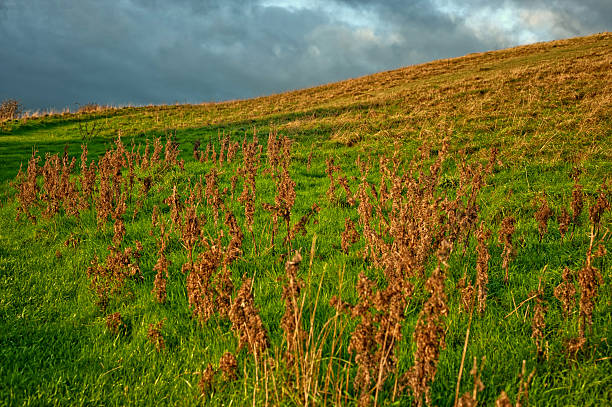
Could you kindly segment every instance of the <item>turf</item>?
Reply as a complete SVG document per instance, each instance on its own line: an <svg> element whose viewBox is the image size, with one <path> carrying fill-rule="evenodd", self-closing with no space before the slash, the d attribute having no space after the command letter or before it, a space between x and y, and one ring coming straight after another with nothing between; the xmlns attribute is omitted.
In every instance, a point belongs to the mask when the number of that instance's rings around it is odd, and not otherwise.
<svg viewBox="0 0 612 407"><path fill-rule="evenodd" d="M0 123L0 405L72 404L288 405L304 403L290 381L267 382L246 348L238 352L238 379L219 383L204 396L197 384L208 363L216 364L225 351L235 352L239 346L229 321L217 315L202 326L191 314L181 266L189 259L177 232L169 240L168 300L160 305L152 299L158 236L150 236L152 207L157 204L167 220L170 208L163 203L176 184L183 201L200 177L204 178L213 165L192 159L193 142L212 143L219 149L219 135L229 135L232 141L252 140L255 131L264 147L270 131L292 139L290 175L297 185L292 224L315 203L322 208L292 244L305 257L298 274L305 282L304 327L320 333L336 312L329 302L334 294L351 303L357 302L356 283L361 271L384 286L381 270L361 258L362 240L344 254L339 246L346 216L358 221L356 210L348 206L340 190L336 200L327 199L326 158L333 156L355 190L360 176L356 161L398 152L404 160L414 156L421 145L431 145L435 156L446 136L451 156L444 166L440 190L454 190L459 182L458 168L464 151L468 161L485 163L493 147L499 149L499 163L479 195L479 217L491 231L487 311L472 319L460 394L472 390L471 359L486 357L481 377L485 387L478 395L479 404L492 405L503 390L516 400L522 363L535 374L529 388L529 402L534 405L605 405L612 397L610 254L594 260L602 276L587 344L578 354L567 353L566 342L579 332L578 310L567 320L553 291L566 267L577 270L585 265L590 233L588 209L596 200L599 186L612 178L612 34L603 34L465 56L262 98L211 104L109 108L87 113L53 114ZM39 215L36 223L16 219L15 180L21 164L25 168L33 150L42 156L64 152L78 161L83 143L88 145L90 160L102 156L120 135L127 149L169 136L178 142L185 165L154 174L154 185L138 216L131 220L138 195L127 201L125 247L142 242L142 281L129 281L124 294L112 298L106 311L97 306L86 271L94 257L105 258L113 236L112 223L99 228L94 210L83 211L78 219L60 213L48 219ZM273 252L260 249L270 240L270 217L260 203L274 203L276 192L273 178L258 175L254 232L260 248L255 248L245 227L242 254L230 267L236 293L243 275L254 278L253 296L271 343L269 357L284 347L281 320L285 306L281 296L287 256L282 244L283 224ZM453 405L469 316L460 310L461 297L456 285L465 273L474 277L476 265L475 241L472 237L464 255L459 247L450 260L446 284L449 312L444 320L446 335L431 393L433 405ZM556 216L571 205L573 182L568 175L573 168L581 168L580 184L584 186L586 208L572 234L561 239L556 218L549 221L549 232L539 239L535 201L544 194ZM412 334L428 294L420 281L406 307L402 342L396 347L399 374L408 371L415 361ZM336 368L350 379L346 390L340 388L342 403L356 404L359 395L353 384L356 359L347 348L358 320L340 316ZM503 217L516 217L516 255L510 263L510 281L505 285L497 233ZM541 281L544 285L546 353L538 357L532 336L533 301L526 301ZM390 378L376 401L382 405L404 405L414 401L408 389L396 397ZM166 348L159 353L148 339L149 324L162 321ZM228 187L241 161L240 152L236 160L220 167L219 187ZM127 327L117 336L106 327L105 316L119 311ZM211 207L202 204L198 212L208 219L204 233L216 236ZM609 211L601 219L602 244L610 253ZM243 206L235 199L226 200L241 226L244 222ZM323 340L322 367L330 361L333 334ZM313 393L307 401L312 404L333 404L335 398ZM426 266L428 274L435 267L435 260ZM369 178L379 177L375 168Z"/></svg>

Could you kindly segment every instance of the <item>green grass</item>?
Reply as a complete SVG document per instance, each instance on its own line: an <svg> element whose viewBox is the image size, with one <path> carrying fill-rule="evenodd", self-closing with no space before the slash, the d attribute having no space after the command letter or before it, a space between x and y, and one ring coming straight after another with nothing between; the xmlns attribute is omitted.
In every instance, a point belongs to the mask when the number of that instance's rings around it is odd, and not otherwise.
<svg viewBox="0 0 612 407"><path fill-rule="evenodd" d="M547 73L560 64L571 70L579 57L595 58L598 52L609 58L610 36L574 40L553 49L540 46L466 58L465 66L417 79L397 80L398 71L329 86L253 100L216 105L127 108L86 115L51 116L3 123L0 132L0 323L0 405L169 404L251 405L254 393L257 406L267 403L262 380L254 390L254 358L243 349L238 355L238 381L218 384L216 391L202 399L198 386L199 372L227 351L235 352L238 344L228 320L215 316L202 327L190 314L182 266L188 258L176 232L169 242L168 302L157 305L152 294L157 247L149 232L153 206L158 205L167 220L169 207L162 203L176 183L183 201L198 178L210 171L210 164L195 162L190 154L193 141L216 142L219 132L230 133L232 140L251 139L254 127L264 148L269 130L276 129L293 139L291 175L298 193L291 222L296 222L316 201L322 209L292 245L305 257L298 275L306 281L305 327L308 331L316 302L315 333L336 313L328 303L333 294L355 304L355 285L360 271L384 284L382 273L358 255L362 240L346 256L339 247L345 216L357 220L356 210L343 204L343 191L336 203L324 197L330 182L325 174L325 158L333 155L347 177L359 177L355 159L392 153L396 142L403 158L410 158L425 141L437 149L444 134L450 134L451 159L444 166L445 185L456 186L459 151L465 149L470 162L486 161L490 147L499 147L501 163L480 193L479 216L492 231L489 293L486 312L473 318L460 394L473 388L469 372L473 357L486 358L482 374L485 389L477 398L482 405L491 405L503 389L515 400L522 362L526 360L528 372L536 371L528 396L532 405L604 405L612 398L610 254L594 262L603 275L586 349L575 358L568 357L563 343L578 332L577 313L567 322L553 293L565 266L577 271L585 262L590 230L586 212L572 237L561 240L556 220L549 221L549 230L540 243L533 202L544 191L555 214L571 202L572 181L567 175L574 165L580 165L588 210L602 181L612 175L611 121L605 110L589 117L580 103L563 105L563 92L545 93ZM91 159L103 155L120 131L126 148L172 134L179 143L186 171L175 168L158 175L140 214L131 222L136 194L127 205L125 247L141 241L145 250L140 261L143 281L130 281L124 295L113 298L106 313L97 308L86 271L94 256L105 257L113 235L112 223L98 229L94 210L84 211L78 220L61 214L49 219L39 216L37 223L16 220L15 191L9 184L35 148L39 154L67 152L78 159L82 141L78 122L99 123L100 133L87 142ZM244 227L243 256L230 266L236 291L244 274L255 279L253 295L274 351L284 346L280 321L285 307L281 295L285 259L280 237L275 252L258 253ZM446 286L449 310L446 339L431 392L433 405L452 405L469 316L459 311L461 299L455 285L465 272L474 277L476 261L473 237L465 256L459 245L449 264ZM482 93L461 89L463 81L472 86L475 73L493 78L512 77L512 69L542 70L545 79L521 77L541 89L530 107L517 102L512 110L496 108L447 114L447 103L468 104L481 101ZM407 306L402 340L397 349L400 375L413 365L412 333L427 294L420 280ZM540 278L545 285L547 358L538 359L531 335L532 301L512 311L537 288ZM514 240L518 252L510 265L510 283L504 285L497 231L502 219L510 214L518 220ZM259 204L274 202L274 181L259 175L254 229L259 246L269 241L269 216ZM355 375L355 360L347 349L356 321L342 315L338 323L344 327L338 357L352 362L350 376ZM288 383L268 384L269 404L299 404ZM444 101L433 96L415 102L401 98L407 91L430 92L433 84L451 87ZM158 353L147 337L148 325L162 320L166 349ZM119 311L128 328L120 335L112 335L105 326L105 314ZM605 76L582 83L578 72L561 87L606 88ZM356 101L351 96L388 77L396 84L372 90L376 96ZM508 95L522 101L519 89L503 88L484 101L500 103ZM241 157L221 168L220 189L227 187ZM381 405L392 405L393 381L389 381L378 400ZM243 207L234 199L227 202L241 226L244 222ZM203 205L197 211L207 217L206 234L216 235L209 208ZM360 136L349 143L334 134L355 132ZM430 101L439 110L426 117L419 116ZM408 390L395 403L402 406L412 401ZM358 395L350 384L347 400L354 404ZM602 231L610 227L610 211L602 219ZM589 121L590 133L580 126L581 117ZM305 169L309 152L313 152L312 169ZM310 259L310 247L316 235L316 254ZM75 247L63 244L71 237L78 241ZM329 356L331 340L324 345L324 357ZM377 179L376 160L370 179ZM602 243L612 251L609 237ZM329 91L339 96L323 98Z"/></svg>

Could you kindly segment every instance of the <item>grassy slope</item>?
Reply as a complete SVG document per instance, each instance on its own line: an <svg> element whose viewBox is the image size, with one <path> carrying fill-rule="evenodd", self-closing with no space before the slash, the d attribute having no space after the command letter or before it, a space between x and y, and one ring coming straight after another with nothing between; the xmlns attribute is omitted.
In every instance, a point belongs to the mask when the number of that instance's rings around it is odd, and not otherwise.
<svg viewBox="0 0 612 407"><path fill-rule="evenodd" d="M263 140L271 127L296 140L292 176L297 183L298 198L295 213L300 217L315 200L323 207L318 221L296 245L308 254L313 234L319 236L309 289L316 291L318 279L325 273L322 295L323 303L338 292L338 273L345 268L342 297L354 300L353 283L364 266L355 253L345 257L339 253L339 234L350 211L326 202L325 157L334 154L346 174L358 175L354 163L358 154L386 152L396 141L407 156L424 142L438 145L442 136L449 133L452 153L465 148L471 160L485 160L491 147L498 147L503 165L482 192L480 216L496 231L502 217L509 213L517 217L518 255L512 264L510 287L501 284L500 249L492 245L490 305L485 315L474 319L467 357L486 355L483 398L489 405L502 389L515 396L521 361L526 358L529 369L538 368L529 396L533 404L600 404L611 397L610 340L611 336L609 256L600 263L604 279L596 309L591 351L576 362L566 360L562 342L576 326L563 322L559 302L551 295L564 267L581 268L588 243L586 225L578 229L573 240L561 243L555 221L550 223L551 231L539 244L532 203L537 193L546 192L554 211L569 204L572 183L567 175L574 162L585 169L581 182L591 196L603 179L612 175L612 35L601 35L534 45L434 62L304 90L243 101L201 105L128 108L85 115L54 116L3 124L0 134L1 179L0 271L0 403L92 403L119 404L168 400L189 405L197 400L197 371L237 345L225 321L211 323L203 329L190 319L180 267L185 260L178 241L174 241L168 304L159 306L150 297L155 259L155 241L148 236L150 208L168 196L173 182L184 188L189 179L205 173L210 166L192 162L190 154L192 140L213 141L221 130L240 140L255 127ZM8 183L35 148L40 154L61 152L67 143L70 155L80 154L79 122L98 123L99 135L88 143L91 156L103 153L120 129L125 143L140 143L171 132L181 144L187 173L172 172L159 184L138 221L128 225L127 241L142 240L146 253L141 262L146 282L134 287L135 298L115 305L132 327L128 338L114 338L105 331L103 316L93 304L85 271L94 254L103 254L113 231L97 231L93 215L84 216L80 222L61 217L32 224L14 222L15 208ZM459 299L453 288L465 269L474 270L475 256L451 262L447 346L442 354L433 393L436 405L451 405L468 318L458 313ZM255 297L274 343L281 345L279 320L283 311L279 285L273 283L283 270L282 259L255 255L246 238L245 257L232 268L235 284L243 273L256 276ZM537 362L532 344L529 314L506 315L535 288L545 266L549 361ZM167 351L158 355L147 343L147 324L167 318L164 333L169 344ZM214 398L219 403L234 393L235 403L241 401L246 390L239 384L222 389ZM404 371L410 366L412 350L409 339L401 347L400 366ZM272 181L261 179L257 182L264 201L274 201ZM420 306L412 306L408 313L404 336L410 339ZM72 232L82 239L77 248L67 248L62 244ZM323 306L316 320L324 323L332 311ZM312 170L304 169L308 152L314 151ZM268 219L259 208L260 227L261 231ZM465 377L462 392L471 387L471 379ZM248 360L242 353L240 365Z"/></svg>

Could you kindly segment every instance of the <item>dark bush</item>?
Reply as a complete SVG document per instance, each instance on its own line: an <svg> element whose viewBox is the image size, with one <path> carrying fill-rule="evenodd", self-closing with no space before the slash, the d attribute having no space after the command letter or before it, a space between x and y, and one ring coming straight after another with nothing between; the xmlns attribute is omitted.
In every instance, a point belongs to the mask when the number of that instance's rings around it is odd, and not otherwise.
<svg viewBox="0 0 612 407"><path fill-rule="evenodd" d="M13 99L6 99L1 102L0 107L0 120L10 120L18 118L22 111L22 106L17 100Z"/></svg>

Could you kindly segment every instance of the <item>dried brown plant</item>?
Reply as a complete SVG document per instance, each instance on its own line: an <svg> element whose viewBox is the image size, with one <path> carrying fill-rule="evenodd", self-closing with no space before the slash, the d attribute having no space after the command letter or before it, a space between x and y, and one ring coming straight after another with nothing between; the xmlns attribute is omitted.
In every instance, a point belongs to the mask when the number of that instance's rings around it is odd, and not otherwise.
<svg viewBox="0 0 612 407"><path fill-rule="evenodd" d="M346 201L350 207L354 206L356 203L354 196L350 188L348 179L342 172L340 168L341 167L337 167L337 180L344 190L346 195Z"/></svg>
<svg viewBox="0 0 612 407"><path fill-rule="evenodd" d="M142 274L138 262L141 256L143 248L140 242L136 241L136 248L128 247L122 252L117 248L113 246L109 246L110 252L104 263L100 264L97 256L91 261L91 265L87 270L87 274L91 281L89 285L97 296L96 303L103 310L105 310L112 295L117 294L121 292L127 279L142 279Z"/></svg>
<svg viewBox="0 0 612 407"><path fill-rule="evenodd" d="M552 211L549 206L545 196L543 196L540 201L540 205L534 216L537 222L538 222L539 240L541 243L543 236L548 232L548 221L552 216Z"/></svg>
<svg viewBox="0 0 612 407"><path fill-rule="evenodd" d="M559 231L563 240L569 228L570 222L571 224L571 219L569 213L565 207L563 207L561 211L561 213L557 218L559 226Z"/></svg>
<svg viewBox="0 0 612 407"><path fill-rule="evenodd" d="M206 396L210 393L213 388L214 384L214 379L216 371L210 362L205 369L201 374L200 381L199 379L198 385L202 394L202 396Z"/></svg>
<svg viewBox="0 0 612 407"><path fill-rule="evenodd" d="M529 396L528 394L529 386L536 372L535 367L527 377L526 370L526 362L527 361L523 360L521 372L519 376L519 385L517 397L515 407L528 406L529 404Z"/></svg>
<svg viewBox="0 0 612 407"><path fill-rule="evenodd" d="M226 148L228 144L228 140L227 136L223 131L223 135L218 134L218 136L220 147L218 157L218 164L220 167L225 160L225 156Z"/></svg>
<svg viewBox="0 0 612 407"><path fill-rule="evenodd" d="M150 157L149 158L150 153L150 149L149 140L147 139L145 143L145 147L144 152L141 159L140 165L143 170L148 168L149 167L149 163Z"/></svg>
<svg viewBox="0 0 612 407"><path fill-rule="evenodd" d="M14 99L5 99L0 102L0 122L7 120L13 120L18 118L22 115L23 111L23 106L18 100Z"/></svg>
<svg viewBox="0 0 612 407"><path fill-rule="evenodd" d="M127 327L123 321L120 312L115 312L117 313L110 314L106 316L106 327L113 335L117 335L121 333Z"/></svg>
<svg viewBox="0 0 612 407"><path fill-rule="evenodd" d="M239 148L240 144L236 141L228 143L228 147L226 157L226 162L230 162L234 160Z"/></svg>
<svg viewBox="0 0 612 407"><path fill-rule="evenodd" d="M386 380L397 369L397 362L395 350L402 338L402 326L407 300L412 292L412 285L406 280L389 280L386 289L375 290L375 283L361 273L356 287L359 297L359 302L353 306L334 296L329 303L340 312L347 312L360 321L352 334L348 350L355 355L355 361L357 365L357 372L353 382L355 389L359 391L359 405L369 405L373 392L376 405L379 393Z"/></svg>
<svg viewBox="0 0 612 407"><path fill-rule="evenodd" d="M277 206L270 204L266 202L262 202L262 209L265 211L270 213L271 217L270 246L274 251L275 237L278 231L279 209Z"/></svg>
<svg viewBox="0 0 612 407"><path fill-rule="evenodd" d="M336 180L334 174L338 167L335 165L333 156L326 159L326 173L330 180L330 184L329 188L327 192L327 196L330 202L334 202L335 198Z"/></svg>
<svg viewBox="0 0 612 407"><path fill-rule="evenodd" d="M544 331L546 327L545 316L547 309L545 305L543 297L544 293L544 288L542 285L540 281L537 291L529 296L535 295L535 303L532 320L532 337L536 345L538 357L542 357L545 351L544 344Z"/></svg>
<svg viewBox="0 0 612 407"><path fill-rule="evenodd" d="M217 153L214 145L210 144L210 156L208 160L214 164L215 162L216 164L217 157Z"/></svg>
<svg viewBox="0 0 612 407"><path fill-rule="evenodd" d="M348 254L350 247L357 242L358 242L361 236L356 229L355 225L348 216L345 220L345 228L341 235L342 240L341 241L341 246L343 251Z"/></svg>
<svg viewBox="0 0 612 407"><path fill-rule="evenodd" d="M371 201L372 201L369 195L367 185L364 176L358 190L358 196L359 204L357 209L359 216L359 223L362 227L362 232L366 244L363 251L363 255L364 259L368 257L372 258L376 264L379 251L381 237L376 233L371 224L372 214L374 207Z"/></svg>
<svg viewBox="0 0 612 407"><path fill-rule="evenodd" d="M40 198L46 205L44 216L49 218L57 214L63 206L67 214L75 216L79 215L79 208L80 198L77 191L76 185L70 180L71 174L76 162L75 158L69 161L66 153L60 161L59 154L51 155L47 153L45 158L45 162L42 168L43 184Z"/></svg>
<svg viewBox="0 0 612 407"><path fill-rule="evenodd" d="M199 254L198 259L188 268L190 271L187 277L187 287L188 301L194 317L198 319L201 324L205 324L214 313L215 309L214 290L212 286L212 279L213 275L222 262L223 255L218 245L214 244L210 245L205 241L206 250Z"/></svg>
<svg viewBox="0 0 612 407"><path fill-rule="evenodd" d="M201 143L201 141L199 140L195 140L193 143L193 148L192 153L194 160L199 161L200 161L201 153L199 150Z"/></svg>
<svg viewBox="0 0 612 407"><path fill-rule="evenodd" d="M482 222L480 227L476 234L478 243L477 246L477 253L478 253L476 270L477 270L476 284L478 304L478 311L482 314L486 308L486 301L488 288L487 288L489 279L488 272L488 265L490 258L487 242L491 235L490 230L485 229L484 225Z"/></svg>
<svg viewBox="0 0 612 407"><path fill-rule="evenodd" d="M281 160L280 154L281 154L282 143L282 139L277 137L277 132L275 129L269 132L267 144L267 160L269 168L272 172L274 174L275 169L278 165Z"/></svg>
<svg viewBox="0 0 612 407"><path fill-rule="evenodd" d="M172 134L168 134L165 146L164 153L164 162L165 168L170 168L168 167L179 165L177 158L179 153L180 153L179 146L178 142L174 141L172 138Z"/></svg>
<svg viewBox="0 0 612 407"><path fill-rule="evenodd" d="M73 233L71 233L69 237L64 241L64 245L65 247L69 247L76 248L79 244L81 242L81 238Z"/></svg>
<svg viewBox="0 0 612 407"><path fill-rule="evenodd" d="M496 400L495 405L497 407L513 407L512 403L505 390L502 390L499 396Z"/></svg>
<svg viewBox="0 0 612 407"><path fill-rule="evenodd" d="M160 162L161 154L163 149L163 145L161 141L161 137L159 137L154 140L153 152L149 160L149 165L153 166L159 164Z"/></svg>
<svg viewBox="0 0 612 407"><path fill-rule="evenodd" d="M193 255L194 249L199 241L201 233L200 222L196 212L197 207L191 198L189 203L185 208L183 212L183 221L181 227L181 235L183 246L187 251L189 256L189 263L193 262Z"/></svg>
<svg viewBox="0 0 612 407"><path fill-rule="evenodd" d="M535 374L535 367L532 371L527 377L526 372L526 362L527 361L523 360L521 373L519 375L519 386L517 394L516 402L514 406L515 407L529 406L528 398L528 394L529 386ZM511 399L508 396L506 392L503 389L496 401L495 406L498 407L513 407Z"/></svg>
<svg viewBox="0 0 612 407"><path fill-rule="evenodd" d="M411 388L417 405L422 407L424 399L427 405L431 405L430 387L435 378L440 351L444 345L445 339L444 318L448 313L447 299L444 287L446 276L444 270L438 265L426 282L426 287L430 295L419 316L413 336L416 346L414 366L402 377L402 381ZM445 241L438 253L439 263L444 266L447 262L452 247L450 242Z"/></svg>
<svg viewBox="0 0 612 407"><path fill-rule="evenodd" d="M127 163L127 167L128 173L125 182L125 186L128 196L131 196L136 176L135 171L135 167L138 163L139 159L139 154L135 151L136 147L132 139L132 147L130 152L125 152Z"/></svg>
<svg viewBox="0 0 612 407"><path fill-rule="evenodd" d="M291 212L295 202L296 197L295 190L295 183L290 176L288 167L289 165L286 160L286 165L283 166L280 175L277 179L277 193L275 199L275 205L277 209L278 216L284 220L286 225L287 237L290 235L290 226Z"/></svg>
<svg viewBox="0 0 612 407"><path fill-rule="evenodd" d="M149 324L149 327L147 336L149 340L155 347L158 352L160 352L165 349L166 346L164 337L161 330L163 326L164 320L163 320L153 324Z"/></svg>
<svg viewBox="0 0 612 407"><path fill-rule="evenodd" d="M565 348L568 355L575 358L578 352L584 349L587 341L586 337L582 334L580 334L576 337L568 339L565 343Z"/></svg>
<svg viewBox="0 0 612 407"><path fill-rule="evenodd" d="M225 352L222 356L219 361L219 369L222 373L225 379L226 380L231 381L236 380L237 376L237 360L234 354L230 352Z"/></svg>
<svg viewBox="0 0 612 407"><path fill-rule="evenodd" d="M306 336L306 333L301 325L301 310L298 303L304 282L296 276L303 257L297 251L291 259L285 263L285 282L283 288L282 296L285 306L285 311L281 320L281 325L287 346L284 356L288 366L292 366L296 358L299 357L300 345Z"/></svg>
<svg viewBox="0 0 612 407"><path fill-rule="evenodd" d="M460 291L461 297L461 302L462 310L469 314L472 312L474 306L475 296L475 287L473 286L471 281L469 281L467 275L464 275L459 281L456 288Z"/></svg>
<svg viewBox="0 0 612 407"><path fill-rule="evenodd" d="M514 249L513 242L512 238L515 231L515 221L514 217L508 216L503 219L499 232L499 242L503 244L502 261L502 267L505 271L504 282L508 284L509 274L509 264L511 260L514 255Z"/></svg>
<svg viewBox="0 0 612 407"><path fill-rule="evenodd" d="M225 225L228 227L229 231L230 240L225 250L225 256L223 262L224 265L229 265L242 255L242 246L244 235L237 221L235 216L228 208L224 208L225 215L224 220Z"/></svg>
<svg viewBox="0 0 612 407"><path fill-rule="evenodd" d="M592 266L588 260L587 263L578 272L578 281L580 288L580 293L579 308L581 320L580 329L581 336L584 336L588 326L589 328L592 324L592 318L599 286L602 284L603 280L599 270Z"/></svg>
<svg viewBox="0 0 612 407"><path fill-rule="evenodd" d="M285 244L291 246L291 243L300 232L304 237L306 234L306 227L311 218L320 211L320 208L315 202L308 211L301 217L299 221L292 226L288 234L285 238Z"/></svg>
<svg viewBox="0 0 612 407"><path fill-rule="evenodd" d="M246 346L251 353L256 356L261 354L269 345L268 335L264 328L257 309L255 306L252 291L252 279L244 277L242 285L233 301L229 315L233 330L239 339L239 348Z"/></svg>
<svg viewBox="0 0 612 407"><path fill-rule="evenodd" d="M167 284L167 279L169 276L168 271L168 267L170 263L166 258L164 254L161 253L154 267L154 271L156 271L156 274L154 282L154 287L152 292L155 298L158 303L165 303L167 296L166 286Z"/></svg>
<svg viewBox="0 0 612 407"><path fill-rule="evenodd" d="M230 352L225 352L220 359L218 365L219 366L216 370L210 362L204 371L200 373L200 379L198 383L202 396L206 397L214 388L217 383L216 379L217 373L221 373L225 381L232 381L237 379L237 361L235 356Z"/></svg>
<svg viewBox="0 0 612 407"><path fill-rule="evenodd" d="M563 282L558 285L554 290L554 296L561 302L563 309L565 317L568 318L572 310L575 306L576 302L576 290L574 282L574 276L573 271L566 267L563 272L562 278Z"/></svg>
<svg viewBox="0 0 612 407"><path fill-rule="evenodd" d="M242 193L238 199L244 206L245 220L246 225L251 234L253 241L253 246L257 249L253 228L254 222L255 203L256 197L256 179L259 166L259 161L257 155L257 143L255 139L252 143L243 142L243 164L241 170L243 177L244 177Z"/></svg>
<svg viewBox="0 0 612 407"><path fill-rule="evenodd" d="M574 225L578 224L579 217L583 209L584 203L584 199L583 186L578 183L578 179L576 178L572 192L572 200L571 204L572 214L572 222Z"/></svg>
<svg viewBox="0 0 612 407"><path fill-rule="evenodd" d="M113 229L114 233L112 241L115 247L119 247L123 240L126 230L125 225L123 220L123 216L126 210L125 194L121 194L114 211L113 210L112 216L114 223Z"/></svg>
<svg viewBox="0 0 612 407"><path fill-rule="evenodd" d="M291 217L291 212L295 202L296 197L295 190L295 183L291 178L289 173L290 157L285 157L279 162L280 168L277 169L275 177L276 189L275 203L273 205L265 202L262 203L262 207L265 211L270 212L272 224L270 246L274 251L275 239L278 229L278 223L280 219L285 220L286 232L285 243L288 243L288 252L291 252L291 229L290 225ZM289 142L280 145L281 148L288 148Z"/></svg>
<svg viewBox="0 0 612 407"><path fill-rule="evenodd" d="M172 194L167 198L163 201L166 205L170 206L171 214L171 221L173 227L181 227L181 211L183 210L183 206L180 200L180 196L178 195L176 183L172 190Z"/></svg>
<svg viewBox="0 0 612 407"><path fill-rule="evenodd" d="M220 272L216 275L214 283L215 283L215 290L216 296L215 301L216 309L220 316L228 318L231 307L231 296L234 289L234 285L231 276L231 271L225 263Z"/></svg>
<svg viewBox="0 0 612 407"><path fill-rule="evenodd" d="M593 260L597 257L606 255L606 251L601 243L606 239L607 231L600 239L597 252L593 252L596 234L595 229L598 224L599 218L601 214L593 213L591 217L590 240L587 252L585 265L577 272L577 277L580 290L579 308L580 322L579 336L571 339L567 342L567 349L569 353L574 355L583 348L587 341L586 338L587 331L591 330L593 313L595 308L595 302L598 295L599 287L603 282L603 278L599 270L593 264ZM601 202L596 202L593 206L599 206ZM568 291L572 289L568 286ZM602 211L606 209L604 204L604 208ZM600 209L596 209L594 212Z"/></svg>
<svg viewBox="0 0 612 407"><path fill-rule="evenodd" d="M152 292L155 298L158 303L165 303L167 296L166 286L169 275L168 272L168 267L171 263L166 259L165 252L167 245L167 241L168 237L166 236L164 223L161 224L160 236L158 242L158 259L153 269L156 273Z"/></svg>
<svg viewBox="0 0 612 407"><path fill-rule="evenodd" d="M355 329L352 335L349 347L349 351L355 355L355 361L358 367L353 384L360 394L359 399L359 405L368 405L371 397L370 387L375 375L375 370L377 366L375 354L377 346L375 339L376 328L370 312L367 302L353 309L354 316L361 316L360 322ZM368 301L362 293L366 292L372 295L372 283L361 273L357 289L360 294L360 300Z"/></svg>
<svg viewBox="0 0 612 407"><path fill-rule="evenodd" d="M220 193L218 187L218 172L216 168L212 167L206 175L206 186L205 193L207 201L208 206L212 208L213 213L213 217L215 226L219 225L218 224L219 214L219 210L221 206L222 201Z"/></svg>
<svg viewBox="0 0 612 407"><path fill-rule="evenodd" d="M81 188L82 200L81 209L85 209L89 208L89 200L93 198L94 188L95 190L96 172L96 164L93 160L88 167L87 163L88 159L88 149L86 144L82 144L81 165Z"/></svg>
<svg viewBox="0 0 612 407"><path fill-rule="evenodd" d="M210 362L202 373L200 371L200 379L198 383L202 396L206 397L213 392L215 388L219 383L217 377L220 372L224 381L234 381L237 377L237 361L235 356L230 352L225 352L221 357L218 364L218 368L215 368Z"/></svg>
<svg viewBox="0 0 612 407"><path fill-rule="evenodd" d="M22 168L20 167L14 186L17 190L16 198L19 204L17 211L16 220L18 221L21 214L35 222L37 218L31 213L31 208L38 205L38 196L39 188L37 182L37 177L40 172L38 165L40 159L37 155L37 151L33 149L32 154L28 162L28 165L25 176L22 172Z"/></svg>
<svg viewBox="0 0 612 407"><path fill-rule="evenodd" d="M108 156L109 174L113 182L113 191L115 199L120 193L120 187L123 183L123 176L122 169L127 166L127 157L128 153L121 139L121 131L114 141L115 145L114 149L111 149L107 151Z"/></svg>
<svg viewBox="0 0 612 407"><path fill-rule="evenodd" d="M115 176L112 164L113 156L112 151L107 151L99 162L99 174L100 172L98 191L98 197L96 201L96 206L98 227L101 227L105 225L114 208L113 202L114 198L114 194L113 179Z"/></svg>
<svg viewBox="0 0 612 407"><path fill-rule="evenodd" d="M608 197L608 187L604 182L600 187L598 193L597 199L594 204L591 205L589 209L589 218L593 226L597 229L599 228L600 221L603 214L606 210L610 210L611 206Z"/></svg>
<svg viewBox="0 0 612 407"><path fill-rule="evenodd" d="M134 220L139 212L141 210L145 200L147 198L148 194L151 189L153 180L151 176L147 176L138 179L143 183L141 187L134 210L132 219Z"/></svg>
<svg viewBox="0 0 612 407"><path fill-rule="evenodd" d="M154 235L154 228L158 226L159 222L160 215L159 214L159 210L157 205L154 205L152 212L151 221L151 228L149 231L149 235L152 236Z"/></svg>
<svg viewBox="0 0 612 407"><path fill-rule="evenodd" d="M455 407L476 407L478 404L477 398L478 392L482 392L485 388L484 384L481 379L482 370L484 366L485 358L483 355L481 365L479 370L477 360L476 356L473 359L473 366L470 372L473 378L473 389L471 393L469 392L464 393L460 399L456 400Z"/></svg>

